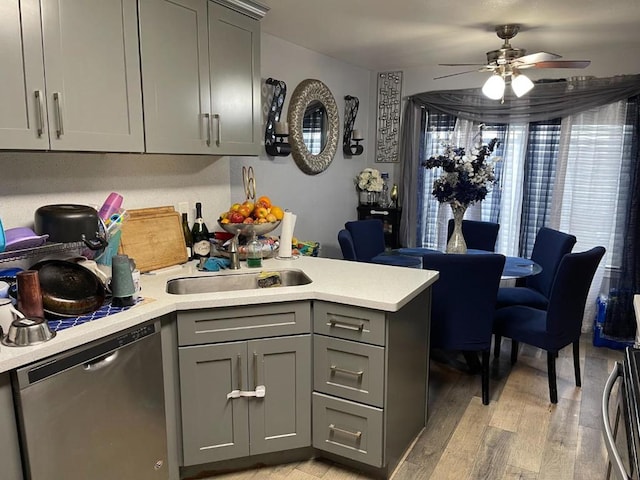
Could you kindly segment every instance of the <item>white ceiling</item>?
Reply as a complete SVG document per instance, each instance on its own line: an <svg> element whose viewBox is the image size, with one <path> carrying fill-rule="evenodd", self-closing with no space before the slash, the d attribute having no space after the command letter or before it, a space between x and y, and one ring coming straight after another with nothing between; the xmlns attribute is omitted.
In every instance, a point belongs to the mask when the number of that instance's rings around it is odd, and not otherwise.
<svg viewBox="0 0 640 480"><path fill-rule="evenodd" d="M640 0L260 0L271 8L262 22L262 31L290 42L372 71L383 71L391 69L426 68L435 76L466 70L462 67L439 67L437 63L485 63L487 51L499 49L503 42L495 34L494 26L501 24L515 23L523 25L520 32L511 42L512 46L524 49L529 53L544 51L558 54L569 60L591 59L593 64L582 73L588 75L599 59L606 65L606 56L632 51L634 69L637 65L640 49ZM639 73L632 71L619 71L614 73Z"/></svg>

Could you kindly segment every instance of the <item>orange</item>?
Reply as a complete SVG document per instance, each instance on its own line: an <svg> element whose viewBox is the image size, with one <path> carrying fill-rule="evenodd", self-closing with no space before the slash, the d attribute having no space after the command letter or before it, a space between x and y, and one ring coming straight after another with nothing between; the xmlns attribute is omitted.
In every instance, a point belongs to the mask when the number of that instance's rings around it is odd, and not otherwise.
<svg viewBox="0 0 640 480"><path fill-rule="evenodd" d="M267 208L271 207L271 201L269 197L267 196L262 196L258 198L257 202L260 202Z"/></svg>
<svg viewBox="0 0 640 480"><path fill-rule="evenodd" d="M270 213L274 215L277 220L282 220L283 216L284 216L284 212L281 207L277 206L272 206L270 210Z"/></svg>

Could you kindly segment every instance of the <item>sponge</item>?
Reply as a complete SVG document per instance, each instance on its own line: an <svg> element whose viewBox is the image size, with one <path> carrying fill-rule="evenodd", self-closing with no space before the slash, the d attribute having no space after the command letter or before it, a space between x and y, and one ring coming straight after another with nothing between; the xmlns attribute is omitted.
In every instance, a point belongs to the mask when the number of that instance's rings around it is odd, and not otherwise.
<svg viewBox="0 0 640 480"><path fill-rule="evenodd" d="M279 272L259 272L257 279L257 284L259 288L267 288L274 287L282 285L280 274Z"/></svg>

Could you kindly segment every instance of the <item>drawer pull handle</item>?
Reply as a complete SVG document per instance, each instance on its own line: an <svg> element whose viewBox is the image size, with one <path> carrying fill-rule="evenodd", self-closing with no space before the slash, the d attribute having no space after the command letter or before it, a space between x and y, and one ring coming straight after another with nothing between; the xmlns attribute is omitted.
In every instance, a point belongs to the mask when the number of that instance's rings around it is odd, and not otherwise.
<svg viewBox="0 0 640 480"><path fill-rule="evenodd" d="M376 215L374 214L381 215L389 215L389 213L388 211L384 211L372 210L370 212L371 215Z"/></svg>
<svg viewBox="0 0 640 480"><path fill-rule="evenodd" d="M360 322L359 325L349 324L351 323L340 322L334 319L329 320L330 328L339 328L356 331L363 332L364 328L364 322Z"/></svg>
<svg viewBox="0 0 640 480"><path fill-rule="evenodd" d="M336 427L333 423L329 425L329 430L335 432L355 437L358 440L360 440L362 436L362 432L361 431L353 432Z"/></svg>
<svg viewBox="0 0 640 480"><path fill-rule="evenodd" d="M352 375L359 377L362 377L364 373L362 370L358 371L355 371L338 367L334 365L329 366L333 375L337 372Z"/></svg>

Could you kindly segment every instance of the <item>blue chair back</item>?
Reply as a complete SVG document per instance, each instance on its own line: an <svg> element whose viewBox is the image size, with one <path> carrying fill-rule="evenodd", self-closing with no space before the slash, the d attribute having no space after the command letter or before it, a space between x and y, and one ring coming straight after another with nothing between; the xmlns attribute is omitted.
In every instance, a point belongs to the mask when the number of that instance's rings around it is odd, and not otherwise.
<svg viewBox="0 0 640 480"><path fill-rule="evenodd" d="M556 273L561 261L565 255L571 252L576 242L575 236L545 227L542 227L538 232L531 255L531 259L543 267L540 274L525 278L524 286L534 289L541 293L544 297L549 298Z"/></svg>
<svg viewBox="0 0 640 480"><path fill-rule="evenodd" d="M472 255L431 253L423 256L423 268L439 271L439 278L432 286L431 347L447 350L475 351L489 350L491 343L493 320L497 293L506 257L499 254L476 254Z"/></svg>
<svg viewBox="0 0 640 480"><path fill-rule="evenodd" d="M338 240L342 253L343 259L347 260L356 261L356 255L352 237L350 233L345 229L341 229L338 233Z"/></svg>
<svg viewBox="0 0 640 480"><path fill-rule="evenodd" d="M600 246L585 252L566 254L561 260L552 288L546 320L547 342L547 350L557 350L571 343L578 341L580 336L586 301L591 283L597 268L605 252L605 248Z"/></svg>
<svg viewBox="0 0 640 480"><path fill-rule="evenodd" d="M357 261L370 262L373 257L385 251L385 243L383 226L383 222L379 219L365 219L367 220L350 221L345 223L345 228L351 235L353 242L356 259Z"/></svg>
<svg viewBox="0 0 640 480"><path fill-rule="evenodd" d="M478 221L468 220L463 220L462 225L462 232L468 249L474 249L483 250L491 252L495 251L495 246L500 226L498 223ZM448 223L448 228L447 239L450 239L454 226L454 222L451 218Z"/></svg>

